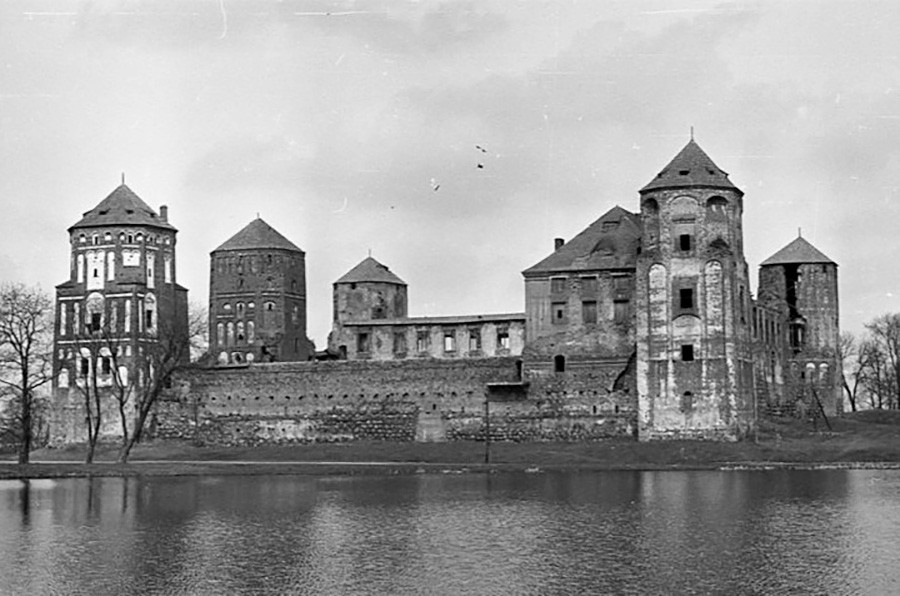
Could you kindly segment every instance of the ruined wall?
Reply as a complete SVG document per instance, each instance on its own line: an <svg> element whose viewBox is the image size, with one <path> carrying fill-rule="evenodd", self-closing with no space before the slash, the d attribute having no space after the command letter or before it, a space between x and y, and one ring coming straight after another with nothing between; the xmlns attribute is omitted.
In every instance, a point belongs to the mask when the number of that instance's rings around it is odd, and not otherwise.
<svg viewBox="0 0 900 596"><path fill-rule="evenodd" d="M197 370L180 375L168 400L159 406L154 424L156 437L194 440L205 444L238 445L364 440L423 441L483 439L486 384L518 382L521 370L515 358L487 358L475 360L377 361L345 361L310 363L284 363ZM490 404L492 440L595 440L616 436L630 436L634 428L633 392L608 390L621 374L623 362L616 362L602 372L584 372L563 377L533 372L527 392L509 400Z"/></svg>
<svg viewBox="0 0 900 596"><path fill-rule="evenodd" d="M429 317L384 321L373 321L335 325L330 337L330 343L337 353L345 355L348 360L389 360L411 358L478 358L521 355L525 344L525 326L521 317L505 317L494 320L490 315L465 317L434 317L431 321Z"/></svg>

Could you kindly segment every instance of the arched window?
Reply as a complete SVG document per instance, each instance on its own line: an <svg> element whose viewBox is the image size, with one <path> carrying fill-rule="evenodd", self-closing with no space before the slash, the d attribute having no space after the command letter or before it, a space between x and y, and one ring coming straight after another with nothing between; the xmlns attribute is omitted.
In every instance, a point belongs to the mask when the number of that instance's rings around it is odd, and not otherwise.
<svg viewBox="0 0 900 596"><path fill-rule="evenodd" d="M223 322L219 322L216 326L217 335L216 333L217 341L217 345L221 346L225 344L225 326Z"/></svg>
<svg viewBox="0 0 900 596"><path fill-rule="evenodd" d="M707 220L714 221L723 221L727 219L727 212L728 202L724 197L718 196L714 196L706 201L706 214Z"/></svg>
<svg viewBox="0 0 900 596"><path fill-rule="evenodd" d="M79 243L83 243L82 244L86 243L87 239L85 234L81 234L79 237Z"/></svg>
<svg viewBox="0 0 900 596"><path fill-rule="evenodd" d="M107 281L115 281L115 253L112 249L111 251L107 253Z"/></svg>
<svg viewBox="0 0 900 596"><path fill-rule="evenodd" d="M104 235L104 242L112 242L112 235L110 232L106 232Z"/></svg>
<svg viewBox="0 0 900 596"><path fill-rule="evenodd" d="M147 333L152 334L156 334L157 316L156 300L153 294L148 294L145 299L144 304L144 323Z"/></svg>
<svg viewBox="0 0 900 596"><path fill-rule="evenodd" d="M232 322L227 322L227 345L233 345L234 341L234 326Z"/></svg>
<svg viewBox="0 0 900 596"><path fill-rule="evenodd" d="M252 321L248 321L247 326L247 334L248 342L252 344L255 340L255 323Z"/></svg>
<svg viewBox="0 0 900 596"><path fill-rule="evenodd" d="M245 306L243 302L239 302L237 303L236 304L236 308L237 316L239 317L243 317L244 313Z"/></svg>
<svg viewBox="0 0 900 596"><path fill-rule="evenodd" d="M78 254L76 261L76 279L78 283L83 283L84 281L85 259L83 254Z"/></svg>
<svg viewBox="0 0 900 596"><path fill-rule="evenodd" d="M222 306L223 311L228 312L232 311L232 307L230 303L224 303Z"/></svg>
<svg viewBox="0 0 900 596"><path fill-rule="evenodd" d="M244 321L239 321L236 325L236 338L238 343L242 343L245 339L244 330Z"/></svg>
<svg viewBox="0 0 900 596"><path fill-rule="evenodd" d="M85 303L86 313L86 324L88 331L92 333L101 331L104 321L104 298L102 294L98 292L92 292L87 298Z"/></svg>
<svg viewBox="0 0 900 596"><path fill-rule="evenodd" d="M554 358L554 371L557 373L561 373L565 372L566 368L566 359L564 355L556 355Z"/></svg>

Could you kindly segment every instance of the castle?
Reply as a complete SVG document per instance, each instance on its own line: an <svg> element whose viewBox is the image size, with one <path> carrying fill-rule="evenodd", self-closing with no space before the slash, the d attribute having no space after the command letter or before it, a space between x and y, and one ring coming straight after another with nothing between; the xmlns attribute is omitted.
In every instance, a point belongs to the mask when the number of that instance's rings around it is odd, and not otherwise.
<svg viewBox="0 0 900 596"><path fill-rule="evenodd" d="M597 440L609 437L739 439L754 431L760 412L784 413L798 407L828 415L841 413L837 265L800 236L760 264L757 298L752 298L742 232L743 193L692 139L641 191L637 213L615 206L568 242L556 238L551 255L524 271L525 313L409 318L406 282L370 256L333 283L333 324L326 349L316 353L306 334L305 253L259 217L210 253L209 353L204 367L183 370L154 415L155 435L223 444L369 439L420 440L483 439L488 431L497 440ZM160 328L186 326L186 290L175 282L175 232L164 206L157 214L123 184L69 229L72 258L70 279L57 287L54 401L57 422L51 432L57 442L84 440L73 384L110 384L108 354L85 352L83 339L103 330L125 377L141 381L129 358L159 339Z"/></svg>

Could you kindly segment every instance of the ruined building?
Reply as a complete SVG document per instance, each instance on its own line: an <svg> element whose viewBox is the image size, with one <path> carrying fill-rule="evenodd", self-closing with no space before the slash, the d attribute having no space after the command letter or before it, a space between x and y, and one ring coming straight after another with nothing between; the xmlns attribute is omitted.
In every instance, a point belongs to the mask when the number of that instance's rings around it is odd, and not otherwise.
<svg viewBox="0 0 900 596"><path fill-rule="evenodd" d="M158 214L123 183L68 230L71 255L69 280L57 286L54 347L53 416L52 432L56 440L84 440L83 390L86 384L106 388L113 387L114 375L124 383L134 383L143 373L140 355L165 338L187 332L187 290L176 283L176 229L169 223L167 206L161 206ZM105 429L114 435L119 421L110 404L106 404L110 411L104 418Z"/></svg>
<svg viewBox="0 0 900 596"><path fill-rule="evenodd" d="M329 338L329 351L342 359L370 359L379 360L417 358L480 358L521 354L524 343L524 313L481 315L407 317L407 284L374 258L369 256L333 284L333 328Z"/></svg>
<svg viewBox="0 0 900 596"><path fill-rule="evenodd" d="M754 432L760 414L802 411L829 416L841 412L837 265L801 237L760 264L757 300L752 297L742 226L744 194L693 139L640 192L636 211L615 206L567 242L557 238L547 257L523 271L525 313L410 318L408 284L378 261L368 257L333 283L333 318L327 348L316 362L306 334L305 253L258 218L212 252L210 283L210 349L215 365L183 373L157 414L157 435L220 444L376 439L433 441L486 438L517 441L698 438L735 440ZM72 229L73 279L60 287L59 367L88 367L67 344L73 321L102 326L111 316L120 333L136 334L132 344L151 334L151 322L181 313L161 305L183 303L183 291L174 284L174 229L148 209L131 206L119 210L142 214L140 222L122 218L99 222L91 211ZM101 280L121 278L123 285L100 301L92 292L111 289ZM119 203L134 195L121 186L97 210L120 193ZM144 263L157 273L142 277L134 262ZM69 372L58 383L63 396Z"/></svg>
<svg viewBox="0 0 900 596"><path fill-rule="evenodd" d="M307 338L305 262L305 253L258 217L210 253L209 326L210 352L220 364L253 362L302 361L311 359L314 353L312 342Z"/></svg>

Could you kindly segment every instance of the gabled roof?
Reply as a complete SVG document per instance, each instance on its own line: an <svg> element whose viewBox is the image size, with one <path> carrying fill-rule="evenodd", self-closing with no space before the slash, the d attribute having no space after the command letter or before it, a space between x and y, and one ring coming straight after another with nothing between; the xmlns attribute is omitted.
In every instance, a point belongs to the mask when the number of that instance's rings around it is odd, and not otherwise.
<svg viewBox="0 0 900 596"><path fill-rule="evenodd" d="M335 284L344 283L357 283L368 282L387 283L399 285L407 285L403 280L390 271L388 267L380 263L372 257L368 257L361 262L336 281Z"/></svg>
<svg viewBox="0 0 900 596"><path fill-rule="evenodd" d="M114 190L94 208L84 213L82 218L75 224L69 228L69 232L74 229L118 225L147 225L172 230L176 230L173 226L159 217L157 213L127 186L123 183Z"/></svg>
<svg viewBox="0 0 900 596"><path fill-rule="evenodd" d="M799 236L783 248L762 262L760 266L792 264L836 264L802 237Z"/></svg>
<svg viewBox="0 0 900 596"><path fill-rule="evenodd" d="M213 252L236 250L267 249L279 249L300 252L304 252L264 221L258 217L218 247Z"/></svg>
<svg viewBox="0 0 900 596"><path fill-rule="evenodd" d="M602 216L588 227L546 258L523 272L526 277L552 272L609 269L632 268L636 266L637 249L641 236L641 226L639 216L630 212L617 205Z"/></svg>
<svg viewBox="0 0 900 596"><path fill-rule="evenodd" d="M704 187L725 188L742 192L734 186L728 178L728 174L719 168L692 138L687 144L657 176L641 189L640 193L663 188Z"/></svg>

